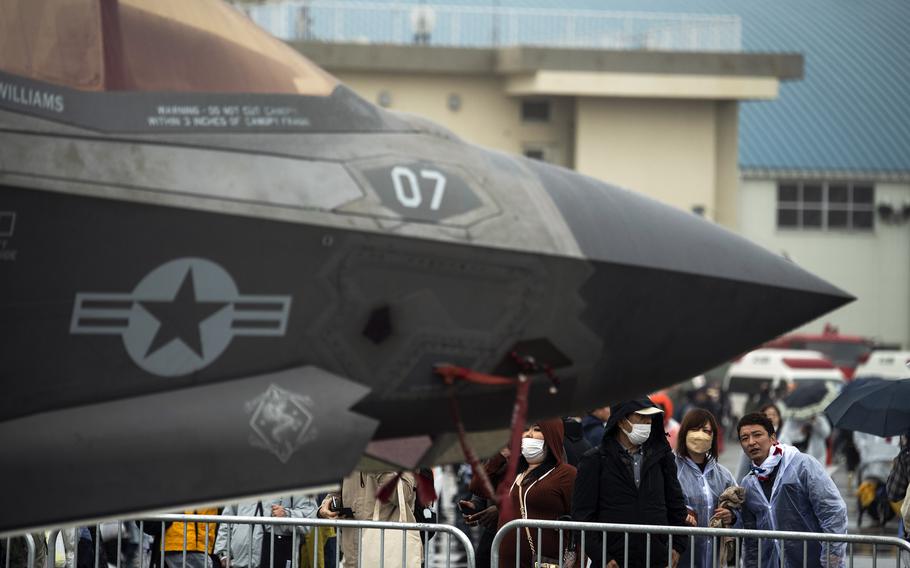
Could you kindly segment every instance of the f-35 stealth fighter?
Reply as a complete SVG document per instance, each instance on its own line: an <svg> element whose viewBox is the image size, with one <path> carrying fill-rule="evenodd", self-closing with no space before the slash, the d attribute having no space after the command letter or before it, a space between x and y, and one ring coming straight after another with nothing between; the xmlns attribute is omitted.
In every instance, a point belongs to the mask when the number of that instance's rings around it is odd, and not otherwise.
<svg viewBox="0 0 910 568"><path fill-rule="evenodd" d="M398 468L456 458L448 392L434 368L443 362L502 377L517 373L512 354L535 361L561 379L556 393L544 373L531 377L530 412L535 418L579 411L677 383L851 300L848 295L790 263L707 221L563 168L479 148L420 118L383 110L367 102L229 6L213 0L8 0L0 3L0 468L0 533L332 483L356 466ZM458 384L453 388L469 432L500 432L508 425L515 390L508 386Z"/></svg>

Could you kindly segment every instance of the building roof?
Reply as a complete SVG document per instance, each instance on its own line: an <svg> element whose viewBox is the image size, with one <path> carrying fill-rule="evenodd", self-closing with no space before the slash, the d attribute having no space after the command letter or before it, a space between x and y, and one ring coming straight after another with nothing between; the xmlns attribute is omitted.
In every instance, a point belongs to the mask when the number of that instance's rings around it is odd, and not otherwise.
<svg viewBox="0 0 910 568"><path fill-rule="evenodd" d="M906 31L906 24L910 19L910 3L900 0L884 0L873 4L843 0L802 0L793 3L775 0L759 2L711 2L737 8L743 19L743 48L749 51L797 51L804 54L804 79L799 82L782 83L778 100L766 103L744 103L741 111L740 164L743 169L804 170L893 173L910 171L910 114L904 108L910 100L910 35Z"/></svg>
<svg viewBox="0 0 910 568"><path fill-rule="evenodd" d="M742 24L742 48L750 52L803 52L805 59L803 81L781 83L779 99L771 102L742 103L740 130L740 167L747 170L833 171L875 173L910 173L910 33L906 30L910 17L910 3L905 0L878 0L873 3L850 0L689 0L565 0L560 4L567 9L591 9L672 12L741 16ZM553 7L549 0L502 0L502 6Z"/></svg>
<svg viewBox="0 0 910 568"><path fill-rule="evenodd" d="M877 0L873 3L851 0L703 0L564 0L559 6L564 9L702 14L740 16L742 24L742 49L748 52L797 52L805 55L805 75L802 81L782 83L777 101L741 103L740 165L745 171L808 172L907 176L910 171L910 114L905 107L910 101L910 35L905 28L910 19L910 3L905 0ZM551 0L497 0L501 8L554 8ZM491 6L488 0L424 0L429 5ZM417 4L419 0L406 0L399 4ZM356 0L344 4L357 5Z"/></svg>

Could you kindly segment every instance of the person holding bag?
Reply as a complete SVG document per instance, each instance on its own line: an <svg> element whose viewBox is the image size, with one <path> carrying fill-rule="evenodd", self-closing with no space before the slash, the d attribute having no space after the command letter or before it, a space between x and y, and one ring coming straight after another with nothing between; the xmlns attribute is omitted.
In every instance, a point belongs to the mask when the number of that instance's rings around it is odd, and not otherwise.
<svg viewBox="0 0 910 568"><path fill-rule="evenodd" d="M410 523L416 522L413 512L416 496L416 479L413 473L383 472L372 473L355 471L343 480L341 494L328 494L317 513L320 518L367 520ZM380 531L376 529L338 528L343 568L351 568L380 566ZM421 568L423 549L419 531L404 531L385 529L382 562L383 568ZM381 502L377 496L381 488L397 478L395 489L387 502ZM402 552L403 538L405 547L406 561L402 564Z"/></svg>
<svg viewBox="0 0 910 568"><path fill-rule="evenodd" d="M260 568L263 528L261 524L245 524L219 523L214 549L214 554L219 560L219 564L214 568ZM257 500L252 500L224 506L222 516L264 516L262 502ZM230 541L230 549L227 548Z"/></svg>
<svg viewBox="0 0 910 568"><path fill-rule="evenodd" d="M561 419L557 418L533 423L522 435L522 455L519 459L519 472L510 489L509 496L512 502L513 518L500 518L499 527L516 518L551 520L559 520L570 513L576 474L576 469L567 463L563 444L564 436L564 426ZM542 530L539 542L538 530L524 529L518 544L520 548L520 561L516 565L516 530L505 533L500 549L500 565L505 566L519 566L526 568L571 567L575 562L574 551L559 550L559 533L555 530ZM569 542L569 538L564 533L564 542Z"/></svg>
<svg viewBox="0 0 910 568"><path fill-rule="evenodd" d="M260 567L265 568L292 568L294 552L293 547L294 538L292 533L296 530L298 534L298 544L311 528L305 526L273 525L265 524L262 535L260 559ZM317 508L317 503L313 497L303 494L294 494L261 501L260 514L265 517L288 518L312 518Z"/></svg>
<svg viewBox="0 0 910 568"><path fill-rule="evenodd" d="M683 419L679 431L679 444L676 450L676 462L679 481L684 494L687 511L686 525L706 528L715 517L721 526L730 527L735 521L735 516L730 510L719 506L722 492L737 485L731 472L717 461L717 440L719 428L716 419L709 411L697 408L689 411ZM679 568L709 568L713 566L712 538L699 536L691 539L695 546L694 554L682 555ZM723 539L717 539L718 544ZM695 562L691 564L692 556Z"/></svg>

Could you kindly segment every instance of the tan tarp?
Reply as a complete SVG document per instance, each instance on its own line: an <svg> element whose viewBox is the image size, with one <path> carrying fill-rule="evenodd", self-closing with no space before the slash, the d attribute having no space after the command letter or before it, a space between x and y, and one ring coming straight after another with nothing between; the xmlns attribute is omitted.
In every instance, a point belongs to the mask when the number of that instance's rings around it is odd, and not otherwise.
<svg viewBox="0 0 910 568"><path fill-rule="evenodd" d="M0 70L60 85L86 90L108 90L182 92L230 92L328 95L338 82L287 45L262 31L242 13L218 0L3 0L0 4Z"/></svg>

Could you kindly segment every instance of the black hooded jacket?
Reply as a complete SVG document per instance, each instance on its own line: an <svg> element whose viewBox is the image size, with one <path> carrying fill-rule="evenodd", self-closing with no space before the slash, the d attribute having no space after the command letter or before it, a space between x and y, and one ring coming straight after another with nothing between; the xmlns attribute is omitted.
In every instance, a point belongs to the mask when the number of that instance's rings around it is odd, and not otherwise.
<svg viewBox="0 0 910 568"><path fill-rule="evenodd" d="M633 412L652 405L645 399L613 405L601 445L587 452L579 463L572 505L572 517L574 521L631 524L685 526L686 510L684 495L678 480L675 460L665 434L660 416L654 416L650 438L642 445L643 456L640 487L636 487L631 469L621 455L626 451L615 437L620 421ZM624 566L624 537L622 533L608 533L607 557L601 561L602 533L586 532L586 552L598 567L614 559L620 566ZM644 534L630 534L628 566L635 568L645 566L646 550L646 539ZM651 566L667 566L667 536L654 534L651 538ZM686 548L686 538L675 538L672 547L681 554Z"/></svg>

